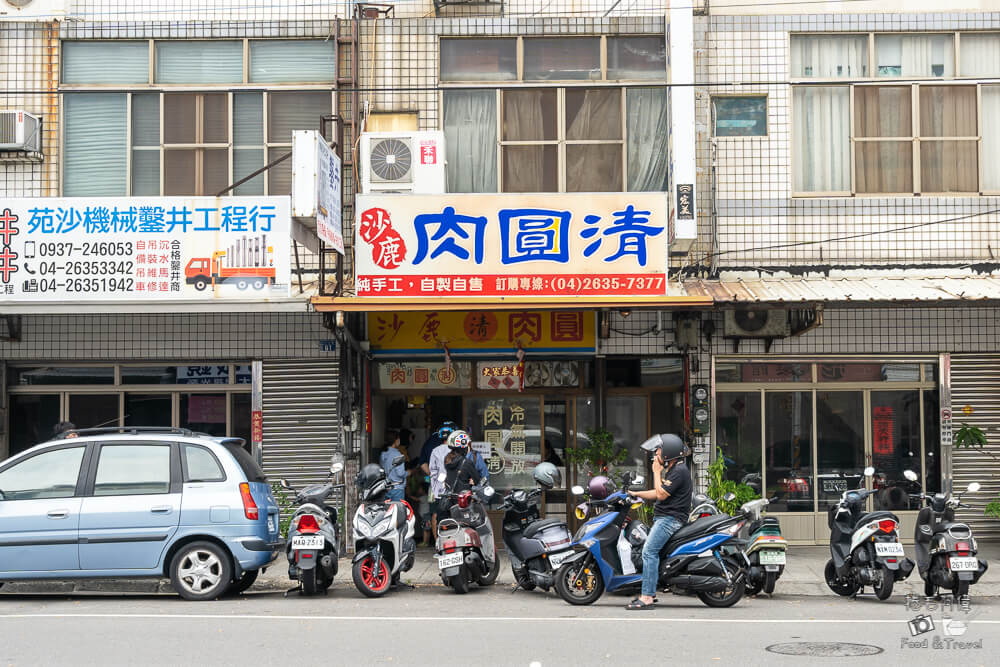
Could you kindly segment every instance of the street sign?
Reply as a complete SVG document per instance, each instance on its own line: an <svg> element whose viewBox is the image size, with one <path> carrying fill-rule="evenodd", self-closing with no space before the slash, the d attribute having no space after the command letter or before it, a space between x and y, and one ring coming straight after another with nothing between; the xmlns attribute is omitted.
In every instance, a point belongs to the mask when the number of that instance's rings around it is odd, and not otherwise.
<svg viewBox="0 0 1000 667"><path fill-rule="evenodd" d="M341 195L342 167L341 160L330 148L318 131L293 131L292 164L292 215L297 218L316 219L316 235L342 255L345 251L342 226Z"/></svg>

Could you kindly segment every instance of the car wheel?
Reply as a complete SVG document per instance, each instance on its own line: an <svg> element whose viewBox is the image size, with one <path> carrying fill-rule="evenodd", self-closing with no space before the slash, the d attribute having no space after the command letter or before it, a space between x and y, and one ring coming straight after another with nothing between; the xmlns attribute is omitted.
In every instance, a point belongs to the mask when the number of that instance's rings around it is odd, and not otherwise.
<svg viewBox="0 0 1000 667"><path fill-rule="evenodd" d="M259 570L252 570L248 571L245 571L241 577L232 582L226 591L227 594L234 595L241 594L250 588L258 578L259 574Z"/></svg>
<svg viewBox="0 0 1000 667"><path fill-rule="evenodd" d="M208 282L205 278L199 277L194 282L194 286L197 291L202 291L207 288Z"/></svg>
<svg viewBox="0 0 1000 667"><path fill-rule="evenodd" d="M230 556L225 550L213 543L205 541L198 541L184 545L174 556L170 567L172 585L177 593L186 600L201 601L215 599L224 593L229 586L232 578L232 566Z"/></svg>

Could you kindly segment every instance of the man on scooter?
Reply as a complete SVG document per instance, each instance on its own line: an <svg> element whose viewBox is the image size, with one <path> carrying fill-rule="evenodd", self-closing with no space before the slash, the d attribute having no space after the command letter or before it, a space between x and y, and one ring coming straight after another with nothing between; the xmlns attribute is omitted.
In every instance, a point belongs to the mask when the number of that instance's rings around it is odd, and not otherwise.
<svg viewBox="0 0 1000 667"><path fill-rule="evenodd" d="M673 434L654 435L652 441L659 440L652 465L653 489L642 491L627 491L631 496L654 501L654 521L643 548L643 565L641 595L625 607L630 610L653 608L659 576L660 551L674 533L686 523L691 506L692 487L690 473L683 459L690 451L681 438Z"/></svg>

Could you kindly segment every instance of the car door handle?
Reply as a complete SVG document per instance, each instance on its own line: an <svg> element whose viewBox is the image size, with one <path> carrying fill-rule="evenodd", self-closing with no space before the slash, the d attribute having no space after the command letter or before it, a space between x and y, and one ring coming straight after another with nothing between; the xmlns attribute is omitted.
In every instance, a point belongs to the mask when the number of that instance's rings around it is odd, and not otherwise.
<svg viewBox="0 0 1000 667"><path fill-rule="evenodd" d="M63 509L61 510L52 510L47 513L49 518L58 519L62 519L67 518L69 514L68 510Z"/></svg>
<svg viewBox="0 0 1000 667"><path fill-rule="evenodd" d="M170 513L172 510L172 506L157 506L150 509L151 513Z"/></svg>

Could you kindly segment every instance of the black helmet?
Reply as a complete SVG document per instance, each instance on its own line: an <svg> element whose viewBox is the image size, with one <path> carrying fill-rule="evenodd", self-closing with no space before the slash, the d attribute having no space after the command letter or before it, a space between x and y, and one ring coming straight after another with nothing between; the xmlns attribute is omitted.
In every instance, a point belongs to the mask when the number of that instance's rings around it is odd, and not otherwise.
<svg viewBox="0 0 1000 667"><path fill-rule="evenodd" d="M386 473L378 464L371 463L362 467L358 473L356 479L356 485L358 489L362 490L367 488L379 481L386 479Z"/></svg>
<svg viewBox="0 0 1000 667"><path fill-rule="evenodd" d="M642 449L652 454L659 450L661 453L664 462L687 456L690 452L690 450L681 438L675 434L658 434L650 438L641 445Z"/></svg>
<svg viewBox="0 0 1000 667"><path fill-rule="evenodd" d="M547 490L557 487L562 485L562 477L560 472L556 466L549 462L544 462L535 466L532 474L535 481L542 487Z"/></svg>

